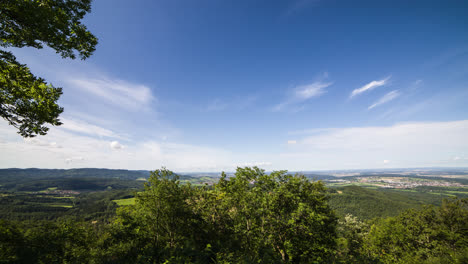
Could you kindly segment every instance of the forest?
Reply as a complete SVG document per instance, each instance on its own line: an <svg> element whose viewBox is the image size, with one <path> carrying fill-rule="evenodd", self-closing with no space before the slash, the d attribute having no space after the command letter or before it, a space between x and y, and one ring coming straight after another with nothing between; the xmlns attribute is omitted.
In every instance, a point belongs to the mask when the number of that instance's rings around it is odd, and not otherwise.
<svg viewBox="0 0 468 264"><path fill-rule="evenodd" d="M60 194L56 188L48 189L48 193L38 192L2 192L0 207L0 263L7 263L467 263L468 257L468 198L444 197L421 193L380 191L354 186L327 189L324 182L311 180L302 175L279 171L268 173L256 167L237 168L236 174L228 176L224 172L215 184L193 184L181 180L180 176L164 168L151 172L147 181L139 181L144 187L87 191L77 194ZM132 202L118 207L117 202L133 198ZM49 199L40 208L41 199ZM59 206L46 206L48 201Z"/></svg>

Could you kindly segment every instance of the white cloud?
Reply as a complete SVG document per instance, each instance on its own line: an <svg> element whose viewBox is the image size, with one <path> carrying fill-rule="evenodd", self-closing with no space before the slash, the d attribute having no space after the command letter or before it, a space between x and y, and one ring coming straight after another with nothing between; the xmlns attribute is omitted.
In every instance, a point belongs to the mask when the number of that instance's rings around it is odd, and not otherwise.
<svg viewBox="0 0 468 264"><path fill-rule="evenodd" d="M62 147L55 142L52 142L35 137L33 138L25 138L23 139L26 143L37 146L43 146L57 148L58 148Z"/></svg>
<svg viewBox="0 0 468 264"><path fill-rule="evenodd" d="M212 112L216 111L233 110L240 111L252 106L257 99L257 97L255 96L249 95L251 96L240 96L226 100L222 100L218 98L215 99L206 106L203 110L203 111Z"/></svg>
<svg viewBox="0 0 468 264"><path fill-rule="evenodd" d="M402 123L390 126L341 128L310 130L310 134L304 131L294 136L288 143L295 143L293 147L285 145L283 140L278 143L279 150L272 149L265 152L244 151L236 153L217 147L192 145L158 140L125 141L125 146L117 151L109 145L115 141L116 146L122 145L122 140L111 140L107 138L99 138L92 134L78 133L58 127L52 127L46 136L35 138L38 140L24 140L4 121L0 122L0 168L17 167L61 168L90 167L122 169L155 169L164 166L175 171L231 171L237 166L252 166L267 167L271 170L277 169L302 170L392 167L457 166L468 166L466 155L468 147L468 120L446 122L424 122Z"/></svg>
<svg viewBox="0 0 468 264"><path fill-rule="evenodd" d="M297 144L297 141L295 140L288 140L287 143L289 145Z"/></svg>
<svg viewBox="0 0 468 264"><path fill-rule="evenodd" d="M338 128L332 129L306 136L299 140L293 149L287 147L277 160L285 165L290 169L338 169L357 168L353 166L344 166L341 164L360 164L358 168L373 168L382 166L383 159L390 162L385 166L398 167L411 167L440 166L439 161L444 160L453 153L465 153L468 148L468 120L445 122L423 122L401 123L390 126ZM447 162L441 165L453 166L461 164L451 159L452 163ZM467 159L463 163L468 166ZM276 160L270 160L276 164Z"/></svg>
<svg viewBox="0 0 468 264"><path fill-rule="evenodd" d="M131 83L126 81L101 78L103 79L71 79L67 81L81 89L100 97L103 99L120 107L124 107L130 110L137 110L146 106L154 100L154 96L153 96L150 88L144 85Z"/></svg>
<svg viewBox="0 0 468 264"><path fill-rule="evenodd" d="M306 85L297 86L292 90L292 94L288 96L288 97L284 102L280 103L273 107L273 111L293 110L299 111L303 109L294 105L302 103L312 98L321 96L327 91L324 89L334 84L331 82L326 82L319 81Z"/></svg>
<svg viewBox="0 0 468 264"><path fill-rule="evenodd" d="M389 164L390 162L390 160L383 160L383 164Z"/></svg>
<svg viewBox="0 0 468 264"><path fill-rule="evenodd" d="M295 97L300 100L306 100L313 97L317 97L327 92L323 89L333 84L330 82L328 83L316 82L308 85L299 86L295 88Z"/></svg>
<svg viewBox="0 0 468 264"><path fill-rule="evenodd" d="M357 149L378 149L404 147L407 148L418 146L420 148L433 148L439 146L459 148L463 146L468 146L468 141L465 135L468 131L468 119L463 121L441 122L434 122L426 123L422 122L412 123L404 123L386 127L360 127L337 129L330 133L308 137L305 138L302 142L320 149L338 149L342 148Z"/></svg>
<svg viewBox="0 0 468 264"><path fill-rule="evenodd" d="M453 161L459 161L461 162L468 161L468 157L465 157L461 156L463 157L458 156L454 156L456 157L453 157Z"/></svg>
<svg viewBox="0 0 468 264"><path fill-rule="evenodd" d="M218 171L227 169L232 162L233 157L231 152L218 148L176 143L164 142L166 143L158 143L161 153L163 165L169 168L176 168L180 171L202 171L211 170Z"/></svg>
<svg viewBox="0 0 468 264"><path fill-rule="evenodd" d="M386 94L378 100L373 104L368 107L369 110L373 108L388 102L394 99L395 99L400 96L400 94L397 89L392 91Z"/></svg>
<svg viewBox="0 0 468 264"><path fill-rule="evenodd" d="M175 171L209 171L232 170L231 164L235 159L230 152L217 148L174 143L161 141L140 141L124 146L118 141L110 141L104 138L98 138L92 135L81 133L77 134L70 130L62 129L58 127L52 127L46 135L37 140L24 140L16 134L16 130L4 121L0 121L0 157L0 168L9 168L13 167L62 168L88 167L122 169L147 169L152 170L164 166Z"/></svg>
<svg viewBox="0 0 468 264"><path fill-rule="evenodd" d="M77 157L73 157L67 158L65 159L65 163L69 164L73 163L77 163L81 162L85 160L83 157L79 156Z"/></svg>
<svg viewBox="0 0 468 264"><path fill-rule="evenodd" d="M355 96L367 91L369 91L378 87L386 85L391 77L392 76L390 76L386 78L381 80L373 81L363 86L352 91L351 95L350 93L350 98L352 98Z"/></svg>
<svg viewBox="0 0 468 264"><path fill-rule="evenodd" d="M267 167L272 166L272 164L271 162L267 162L264 161L260 162L246 162L235 165L235 167L255 167L253 166L260 167Z"/></svg>
<svg viewBox="0 0 468 264"><path fill-rule="evenodd" d="M63 124L60 127L60 128L68 130L72 132L85 134L89 135L103 137L120 138L122 137L118 135L114 132L108 129L95 125L79 120L64 118L60 117Z"/></svg>
<svg viewBox="0 0 468 264"><path fill-rule="evenodd" d="M321 133L325 132L329 132L336 129L337 128L316 128L312 129L306 129L302 130L290 131L289 130L288 135L300 135Z"/></svg>
<svg viewBox="0 0 468 264"><path fill-rule="evenodd" d="M112 141L110 144L111 149L118 150L118 149L122 149L124 147L117 141Z"/></svg>

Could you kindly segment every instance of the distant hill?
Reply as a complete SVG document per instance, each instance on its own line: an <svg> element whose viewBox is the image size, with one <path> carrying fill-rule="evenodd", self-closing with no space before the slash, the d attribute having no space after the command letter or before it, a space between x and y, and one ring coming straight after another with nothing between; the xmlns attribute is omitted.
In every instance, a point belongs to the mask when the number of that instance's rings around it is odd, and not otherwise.
<svg viewBox="0 0 468 264"><path fill-rule="evenodd" d="M85 178L89 177L110 178L115 178L129 180L135 180L139 178L143 177L147 178L149 175L149 171L141 170L128 170L106 169L89 168L71 169L38 169L34 168L24 169L10 168L12 169L0 169L0 178L6 179L4 178L15 177L15 178L22 177L47 178L67 177L65 178Z"/></svg>
<svg viewBox="0 0 468 264"><path fill-rule="evenodd" d="M27 191L34 192L44 190L48 188L55 187L61 190L90 191L100 191L109 189L143 188L143 182L150 176L150 171L144 170L129 170L107 169L88 168L72 169L38 169L34 168L24 169L13 168L9 169L0 169L0 191ZM196 184L211 184L218 180L219 174L212 173L208 174L199 173L195 175L191 174L179 174L179 178L181 182Z"/></svg>
<svg viewBox="0 0 468 264"><path fill-rule="evenodd" d="M122 170L100 169L70 169L66 170L62 169L0 169L0 191L26 191L33 192L42 191L48 188L54 187L60 190L89 191L100 191L108 189L142 188L143 184L139 179L146 179L149 175L149 171L134 171Z"/></svg>

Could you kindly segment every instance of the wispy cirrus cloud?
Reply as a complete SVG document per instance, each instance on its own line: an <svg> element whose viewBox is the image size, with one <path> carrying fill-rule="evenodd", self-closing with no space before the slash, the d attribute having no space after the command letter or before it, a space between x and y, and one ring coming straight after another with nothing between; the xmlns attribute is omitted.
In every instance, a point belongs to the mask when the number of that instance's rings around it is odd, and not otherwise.
<svg viewBox="0 0 468 264"><path fill-rule="evenodd" d="M317 97L327 92L323 89L333 84L330 82L328 83L316 82L308 85L300 86L296 87L295 92L295 97L300 100L306 100L313 97Z"/></svg>
<svg viewBox="0 0 468 264"><path fill-rule="evenodd" d="M104 78L98 79L88 79L82 78L80 79L71 79L67 81L82 90L86 91L100 97L104 100L111 103L130 110L138 110L146 106L155 99L150 88L144 85L132 83L124 80Z"/></svg>
<svg viewBox="0 0 468 264"><path fill-rule="evenodd" d="M384 79L380 80L376 80L369 83L359 88L353 90L350 95L350 98L352 98L360 94L374 89L378 87L386 85L391 77L392 76L389 76Z"/></svg>
<svg viewBox="0 0 468 264"><path fill-rule="evenodd" d="M243 110L252 106L258 98L259 97L255 96L249 95L251 96L239 96L234 98L224 99L217 98L210 102L202 111L211 112L230 110L234 110L239 111Z"/></svg>
<svg viewBox="0 0 468 264"><path fill-rule="evenodd" d="M391 101L395 99L400 96L400 92L398 90L394 90L386 94L374 103L368 107L368 110L372 109L376 107Z"/></svg>
<svg viewBox="0 0 468 264"><path fill-rule="evenodd" d="M298 104L303 103L308 100L312 98L318 97L326 93L325 89L333 84L333 82L316 81L310 84L297 86L292 90L292 92L285 101L282 102L273 107L273 111L282 111L287 109ZM303 109L296 106L295 109Z"/></svg>
<svg viewBox="0 0 468 264"><path fill-rule="evenodd" d="M81 120L65 118L62 117L61 120L64 123L59 127L62 129L68 130L68 131L76 133L85 134L91 136L105 137L114 138L122 138L122 137L113 131L109 129L86 122Z"/></svg>

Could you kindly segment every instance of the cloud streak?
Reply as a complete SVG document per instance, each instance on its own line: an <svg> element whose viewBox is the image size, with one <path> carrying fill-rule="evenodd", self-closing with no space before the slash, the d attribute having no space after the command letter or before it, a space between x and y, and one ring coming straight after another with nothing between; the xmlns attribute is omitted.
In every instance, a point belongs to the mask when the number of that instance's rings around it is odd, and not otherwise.
<svg viewBox="0 0 468 264"><path fill-rule="evenodd" d="M208 112L229 111L241 111L253 106L253 104L257 101L258 97L250 95L251 96L240 96L233 98L225 100L224 100L217 98L215 99L204 108L203 111Z"/></svg>
<svg viewBox="0 0 468 264"><path fill-rule="evenodd" d="M400 96L400 94L397 89L386 94L374 103L368 107L368 110L372 109L376 107L391 101L395 99Z"/></svg>
<svg viewBox="0 0 468 264"><path fill-rule="evenodd" d="M119 107L123 107L129 110L138 110L155 100L150 88L144 85L131 83L123 80L102 78L103 79L71 79L67 81L82 90L86 91L101 98L106 101L119 106Z"/></svg>
<svg viewBox="0 0 468 264"><path fill-rule="evenodd" d="M299 100L306 100L311 98L320 96L326 92L326 91L323 89L333 84L330 82L328 83L317 82L310 84L296 87L294 95Z"/></svg>
<svg viewBox="0 0 468 264"><path fill-rule="evenodd" d="M67 118L60 118L63 123L60 127L61 128L67 130L71 132L85 134L92 136L104 137L117 138L123 138L114 132L108 129L95 125L80 120L76 120Z"/></svg>
<svg viewBox="0 0 468 264"><path fill-rule="evenodd" d="M326 82L318 81L310 84L298 86L294 88L291 95L283 102L274 106L273 111L282 111L289 107L302 103L308 100L313 98L318 97L326 93L325 89L333 84L333 82ZM298 108L295 109L301 109L300 107Z"/></svg>
<svg viewBox="0 0 468 264"><path fill-rule="evenodd" d="M381 80L373 81L363 86L352 91L350 95L350 98L352 98L367 91L373 90L374 89L378 87L386 85L391 77L392 76L388 76L387 78Z"/></svg>

